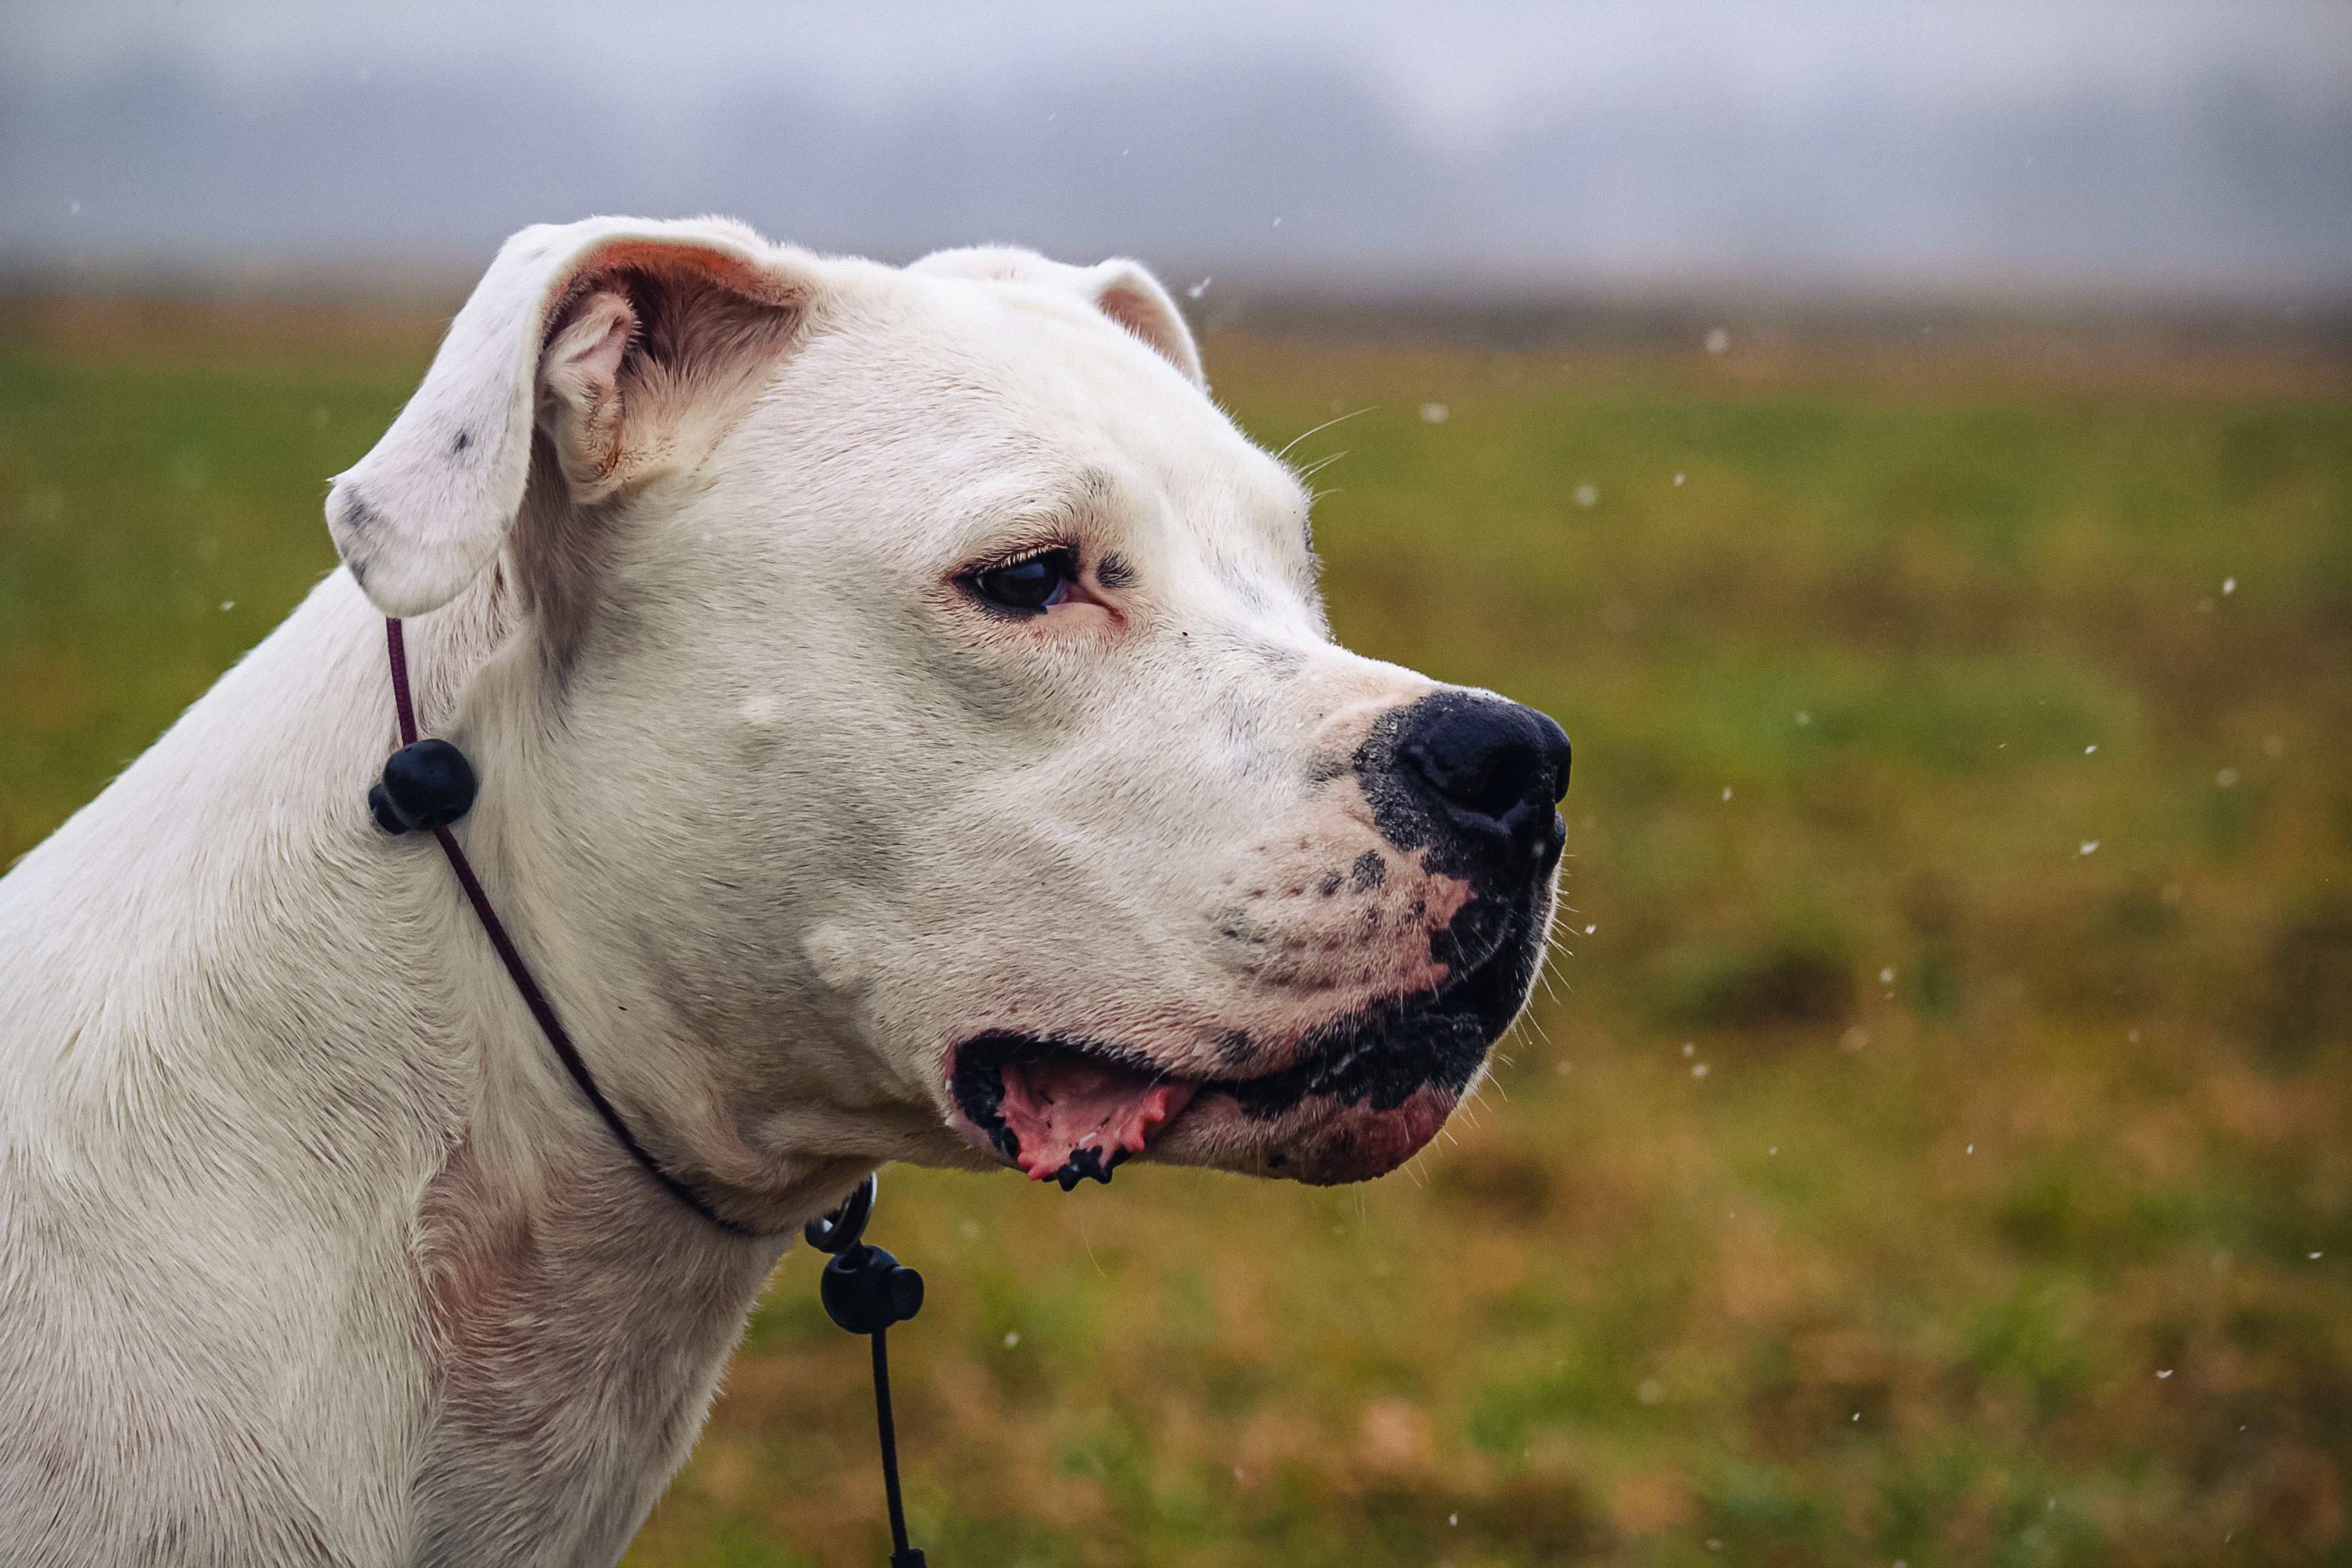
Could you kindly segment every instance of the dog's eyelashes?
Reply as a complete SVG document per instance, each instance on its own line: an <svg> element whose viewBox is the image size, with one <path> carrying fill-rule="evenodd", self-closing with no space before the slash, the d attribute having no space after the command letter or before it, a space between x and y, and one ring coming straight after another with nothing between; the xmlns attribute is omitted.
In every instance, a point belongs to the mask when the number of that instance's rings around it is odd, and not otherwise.
<svg viewBox="0 0 2352 1568"><path fill-rule="evenodd" d="M1076 564L1068 550L1054 550L1027 559L974 573L966 580L974 595L997 607L1024 612L1036 612L1066 599L1076 576Z"/></svg>

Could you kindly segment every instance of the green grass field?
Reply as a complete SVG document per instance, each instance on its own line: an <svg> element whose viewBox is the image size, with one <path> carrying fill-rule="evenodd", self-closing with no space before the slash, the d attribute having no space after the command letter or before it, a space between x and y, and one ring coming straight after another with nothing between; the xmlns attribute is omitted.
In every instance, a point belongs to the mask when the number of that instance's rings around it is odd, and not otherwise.
<svg viewBox="0 0 2352 1568"><path fill-rule="evenodd" d="M2101 351L1499 356L1273 343L1223 334L1206 345L1221 398L1271 447L1359 408L1293 455L1323 458L1316 526L1335 627L1350 646L1548 709L1578 743L1559 953L1480 1102L1407 1170L1365 1187L1326 1192L1143 1167L1071 1195L1001 1177L887 1172L875 1236L928 1275L930 1304L892 1341L916 1535L938 1565L2352 1563L2352 372L2340 361ZM437 323L328 311L17 304L0 308L0 864L34 844L137 752L330 567L321 482L366 449L423 371ZM822 1318L809 1256L794 1254L773 1279L703 1443L629 1557L635 1567L880 1563L885 1549L864 1349Z"/></svg>

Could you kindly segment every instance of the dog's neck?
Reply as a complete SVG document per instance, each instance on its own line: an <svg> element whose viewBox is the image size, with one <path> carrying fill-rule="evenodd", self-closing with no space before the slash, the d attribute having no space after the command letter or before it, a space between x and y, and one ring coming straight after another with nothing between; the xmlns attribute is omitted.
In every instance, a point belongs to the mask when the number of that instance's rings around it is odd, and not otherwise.
<svg viewBox="0 0 2352 1568"><path fill-rule="evenodd" d="M418 1208L419 1265L437 1417L416 1485L420 1561L478 1562L491 1538L520 1562L531 1553L550 1563L615 1559L691 1447L758 1286L787 1245L790 1232L750 1243L716 1228L652 1182L580 1102L501 969L483 963L487 944L471 941L459 1027L479 1068L465 1128L429 1182ZM516 643L515 612L496 579L431 623L418 658L431 661L436 684L418 715L427 729L446 728L489 658L532 657ZM535 897L490 847L486 874L541 951L570 953L542 976L559 997L586 990L581 944L561 939L562 897ZM610 1060L625 1045L608 1020L585 1032L588 1049ZM472 919L434 855L429 879L461 922Z"/></svg>
<svg viewBox="0 0 2352 1568"><path fill-rule="evenodd" d="M528 1207L499 1189L468 1143L459 1142L433 1178L420 1209L418 1264L430 1352L432 1430L416 1475L416 1559L423 1563L614 1561L692 1445L753 1295L784 1245L723 1238L634 1168L591 1151Z"/></svg>
<svg viewBox="0 0 2352 1568"><path fill-rule="evenodd" d="M688 1447L754 1295L790 1234L750 1243L710 1227L638 1170L551 1058L428 838L392 854L351 829L393 733L381 623L340 573L102 795L0 885L0 939L16 956L0 997L0 1406L37 1414L0 1457L0 1531L37 1509L78 1561L132 1560L135 1542L178 1537L218 1561L613 1562ZM509 628L493 583L477 602L416 625L419 717L437 728ZM47 1482L106 1450L146 1453L139 1491ZM68 956L93 943L131 956L111 974ZM225 823L197 814L223 798L254 805ZM538 930L541 911L511 888L517 926ZM814 1214L839 1192L814 1187L797 1205ZM483 868L495 898L504 880L495 850Z"/></svg>

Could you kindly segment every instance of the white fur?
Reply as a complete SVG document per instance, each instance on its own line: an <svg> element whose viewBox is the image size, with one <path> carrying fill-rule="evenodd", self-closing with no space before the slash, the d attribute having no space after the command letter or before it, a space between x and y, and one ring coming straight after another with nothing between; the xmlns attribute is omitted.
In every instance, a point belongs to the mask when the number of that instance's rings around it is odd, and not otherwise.
<svg viewBox="0 0 2352 1568"><path fill-rule="evenodd" d="M1301 876L1383 847L1359 794L1300 783L1316 756L1348 754L1375 717L1434 688L1331 645L1315 594L1300 486L1208 403L1192 340L1160 287L1131 262L1079 270L1014 251L953 252L903 271L773 246L732 223L602 220L523 232L499 252L409 405L329 500L341 569L96 800L0 883L0 1563L609 1563L688 1452L751 1302L793 1228L884 1160L992 1169L942 1083L944 1053L982 1027L1057 1029L1134 1042L1171 1071L1209 1072L1241 1029L1277 1060L1318 1020L1427 984L1427 930L1449 891L1399 856L1389 886L1337 911L1297 896ZM555 1064L428 837L385 837L362 804L395 739L381 616L407 620L422 725L473 758L483 792L457 833L541 983L641 1142L763 1242L726 1236L687 1212L630 1163ZM956 584L971 565L1061 541L1133 574L1032 621L985 615ZM1170 1136L1162 1157L1264 1169L1234 1131Z"/></svg>

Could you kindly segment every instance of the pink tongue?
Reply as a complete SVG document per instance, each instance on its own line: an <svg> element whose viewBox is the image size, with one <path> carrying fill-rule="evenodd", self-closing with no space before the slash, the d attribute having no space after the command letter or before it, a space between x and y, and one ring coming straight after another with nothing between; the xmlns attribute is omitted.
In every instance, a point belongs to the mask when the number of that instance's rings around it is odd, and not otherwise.
<svg viewBox="0 0 2352 1568"><path fill-rule="evenodd" d="M1019 1141L1018 1161L1033 1180L1051 1180L1081 1150L1099 1150L1104 1173L1116 1152L1140 1152L1155 1130L1181 1111L1197 1091L1197 1085L1152 1079L1119 1067L1066 1058L1006 1064L1002 1070L1004 1092L1000 1112Z"/></svg>

